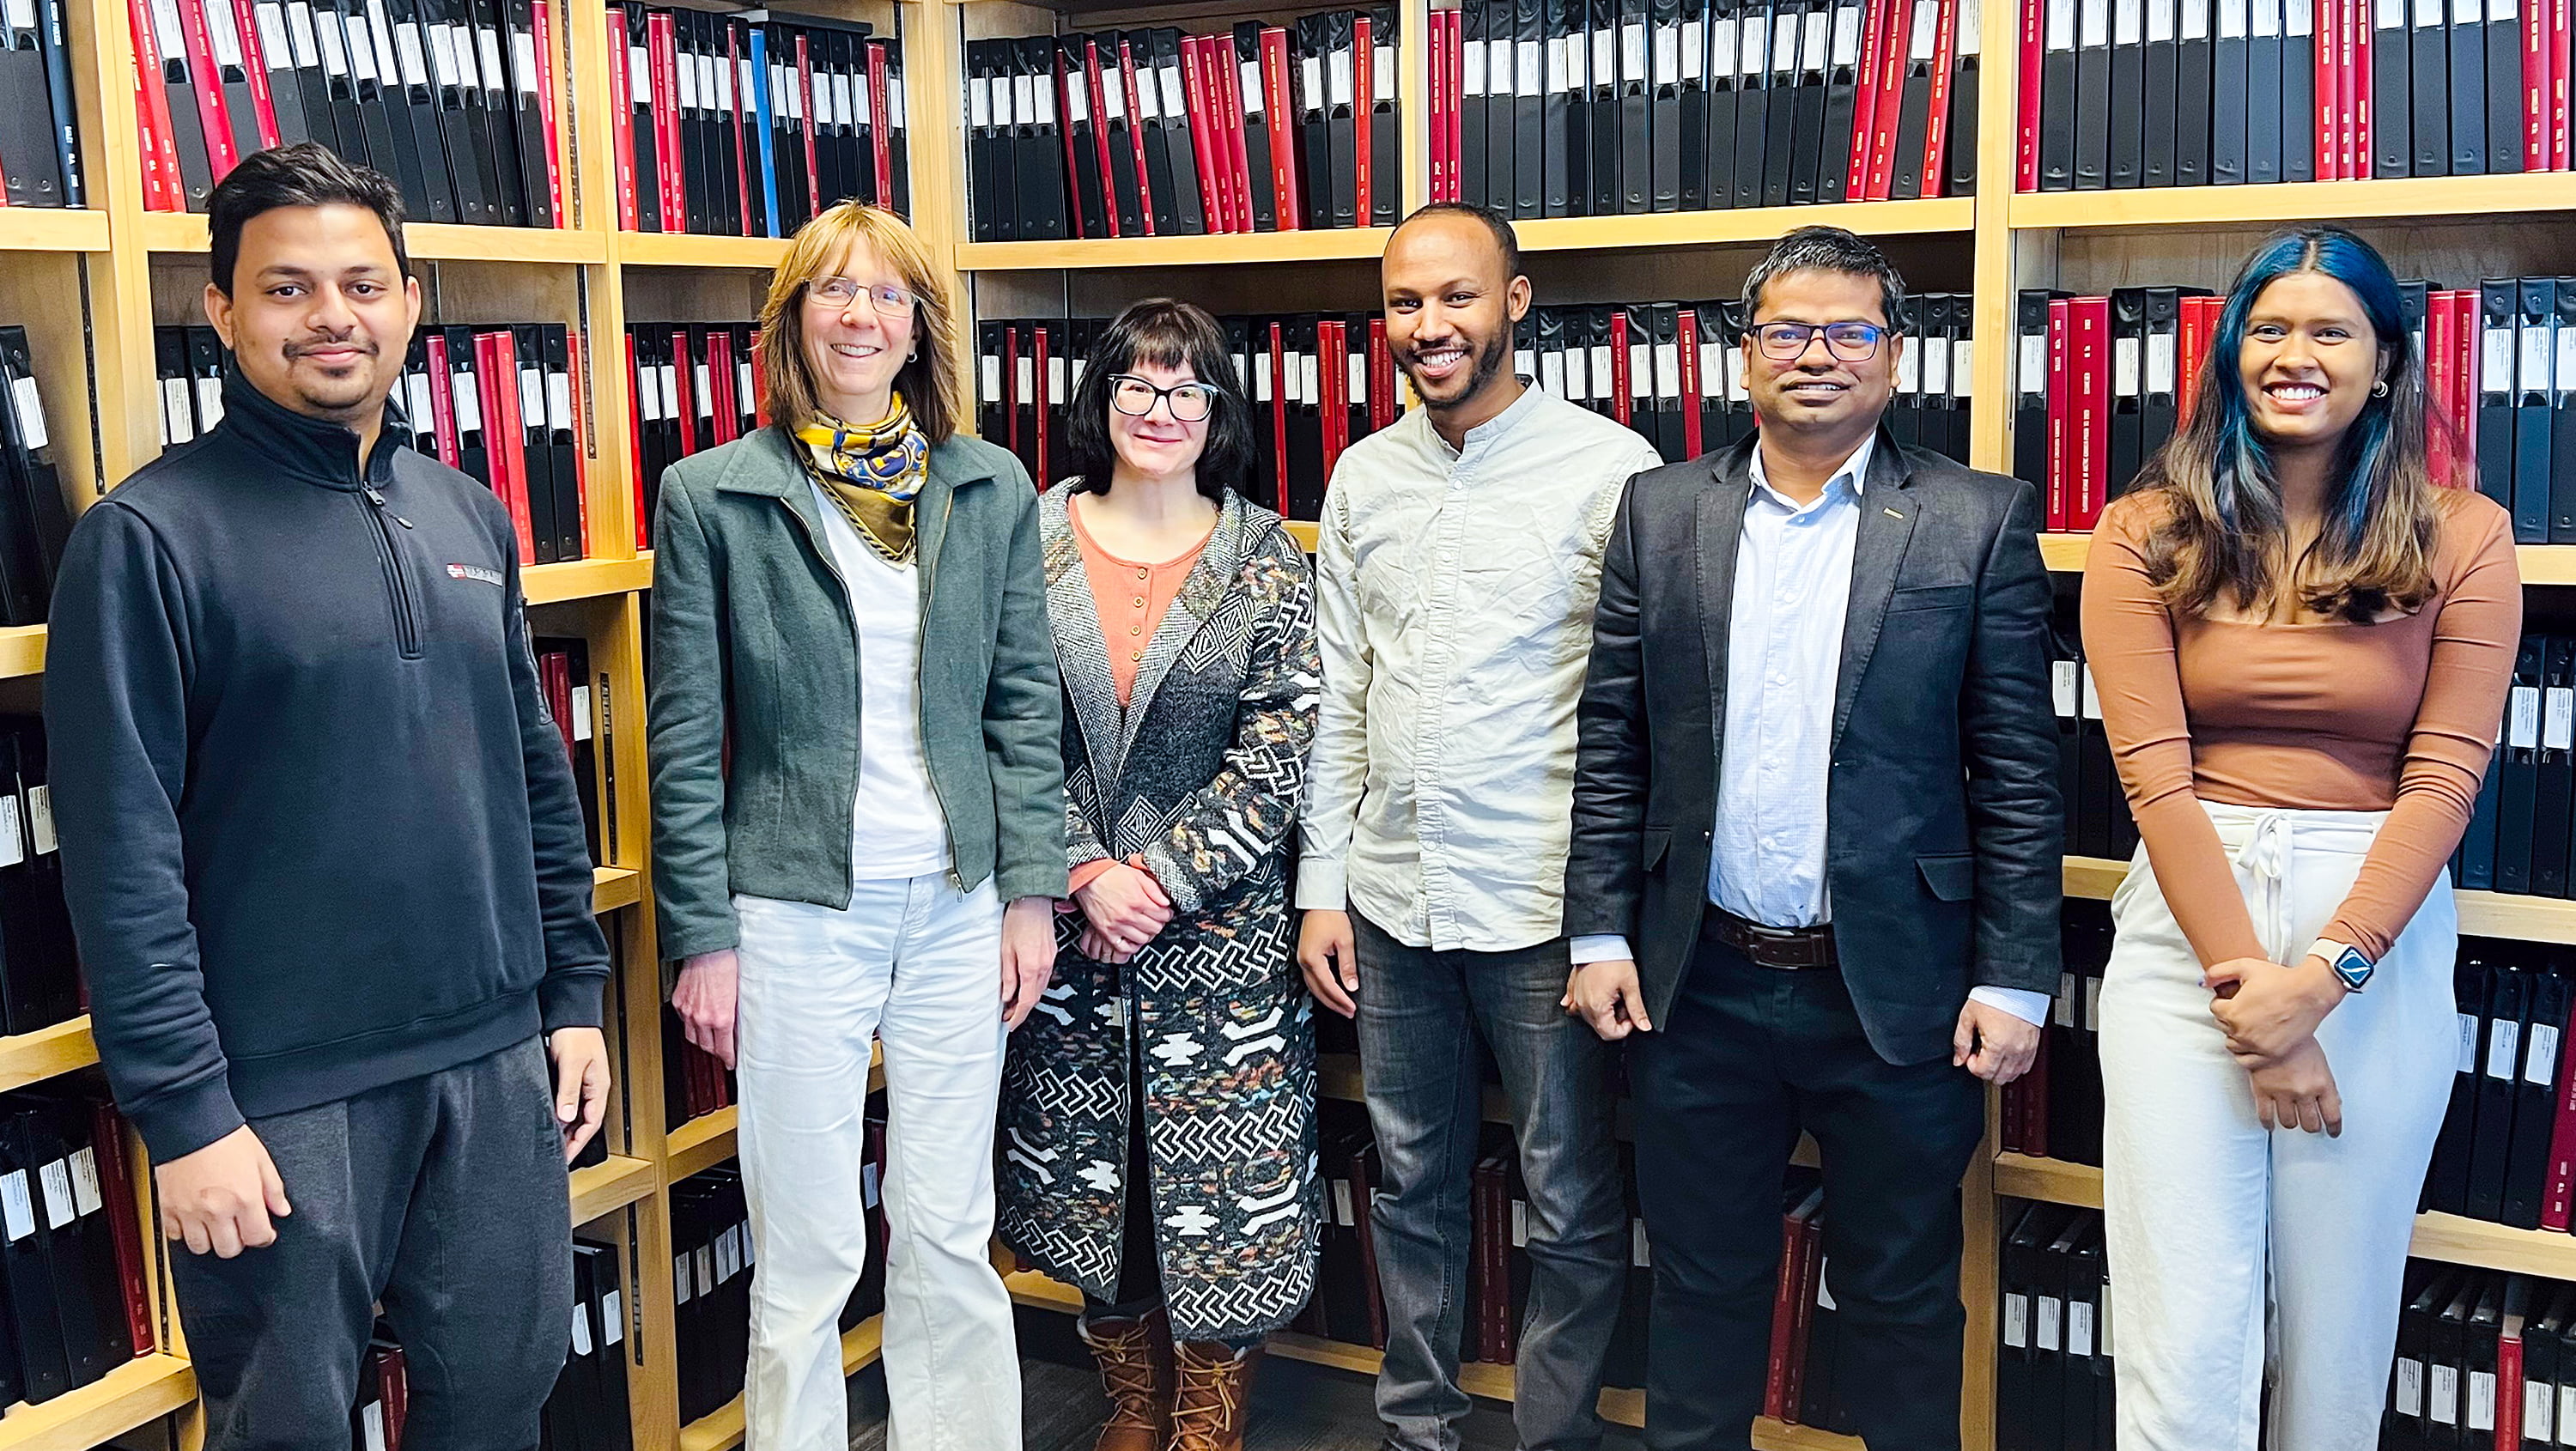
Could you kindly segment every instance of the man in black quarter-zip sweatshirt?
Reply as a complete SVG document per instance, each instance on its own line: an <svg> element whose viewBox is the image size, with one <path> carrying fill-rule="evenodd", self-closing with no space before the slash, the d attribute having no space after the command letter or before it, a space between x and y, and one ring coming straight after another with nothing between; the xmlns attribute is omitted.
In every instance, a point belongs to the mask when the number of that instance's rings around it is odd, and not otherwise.
<svg viewBox="0 0 2576 1451"><path fill-rule="evenodd" d="M395 184L305 143L251 155L213 191L207 315L233 353L220 425L144 469L90 508L73 533L52 608L46 705L65 878L104 1069L154 1159L164 1233L187 1244L170 1262L213 1449L342 1447L378 1300L408 1356L410 1439L430 1451L515 1451L532 1445L572 1327L567 1159L596 1131L609 1077L600 1022L608 953L591 911L593 875L567 752L543 701L522 615L517 548L506 509L488 490L412 449L388 401L421 307L403 255Z"/></svg>

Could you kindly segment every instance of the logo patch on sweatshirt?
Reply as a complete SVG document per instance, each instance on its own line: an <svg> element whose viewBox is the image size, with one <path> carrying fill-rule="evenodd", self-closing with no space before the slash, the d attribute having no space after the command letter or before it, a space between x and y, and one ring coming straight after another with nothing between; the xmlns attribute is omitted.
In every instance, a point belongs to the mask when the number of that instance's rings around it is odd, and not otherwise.
<svg viewBox="0 0 2576 1451"><path fill-rule="evenodd" d="M478 581L497 587L503 587L505 582L502 574L495 570L462 563L449 563L445 569L452 579Z"/></svg>

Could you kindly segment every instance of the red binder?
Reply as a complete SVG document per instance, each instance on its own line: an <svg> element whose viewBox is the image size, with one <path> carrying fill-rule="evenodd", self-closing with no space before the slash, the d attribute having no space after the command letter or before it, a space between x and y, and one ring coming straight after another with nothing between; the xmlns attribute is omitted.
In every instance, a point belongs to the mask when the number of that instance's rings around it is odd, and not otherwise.
<svg viewBox="0 0 2576 1451"><path fill-rule="evenodd" d="M2576 157L2571 155L2570 102L2570 69L2576 62L2576 52L2571 49L2571 0L2548 0L2551 20L2550 52L2552 57L2550 92L2547 105L2551 131L2551 169L2569 170Z"/></svg>
<svg viewBox="0 0 2576 1451"><path fill-rule="evenodd" d="M1959 0L1939 0L1922 175L1921 196L1930 197L1941 195L1946 177L1947 130L1950 113Z"/></svg>
<svg viewBox="0 0 2576 1451"><path fill-rule="evenodd" d="M2453 320L2452 416L2458 421L2461 450L2456 480L2461 487L2473 486L2474 478L2468 465L2475 459L2477 399L2481 383L2478 354L2480 338L2480 293L2475 287L2450 292Z"/></svg>
<svg viewBox="0 0 2576 1451"><path fill-rule="evenodd" d="M257 130L263 149L281 145L281 135L274 108L263 42L252 0L229 0L233 21L247 74L247 83L253 102Z"/></svg>
<svg viewBox="0 0 2576 1451"><path fill-rule="evenodd" d="M1190 97L1188 121L1209 231L1231 233L1246 230L1238 221L1231 173L1219 118L1223 115L1222 91L1213 84L1216 68L1210 50L1213 36L1186 36L1183 41L1184 92Z"/></svg>
<svg viewBox="0 0 2576 1451"><path fill-rule="evenodd" d="M2215 314L2208 305L2224 299L2192 296L2181 298L2177 367L2177 430L2187 426L2193 414Z"/></svg>
<svg viewBox="0 0 2576 1451"><path fill-rule="evenodd" d="M1126 112L1130 119L1129 134L1137 192L1137 209L1143 236L1158 235L1154 214L1154 194L1150 178L1145 141L1146 133L1135 43L1122 35L1117 48L1117 83L1122 86ZM1149 58L1147 75L1143 84L1152 84Z"/></svg>
<svg viewBox="0 0 2576 1451"><path fill-rule="evenodd" d="M1278 223L1280 231L1302 230L1304 210L1298 162L1301 149L1297 127L1298 117L1291 85L1287 30L1271 25L1261 32L1261 52L1265 99L1265 121L1268 128Z"/></svg>
<svg viewBox="0 0 2576 1451"><path fill-rule="evenodd" d="M1347 347L1343 335L1345 324L1326 318L1317 322L1319 405L1322 442L1322 465L1325 476L1329 478L1341 450L1347 430Z"/></svg>
<svg viewBox="0 0 2576 1451"><path fill-rule="evenodd" d="M2018 66L2016 146L2016 190L2027 193L2039 190L2040 83L2044 36L2044 0L2022 0Z"/></svg>
<svg viewBox="0 0 2576 1451"><path fill-rule="evenodd" d="M1685 458L1697 458L1703 451L1703 438L1697 314L1695 309L1686 307L1679 310L1677 323L1679 375Z"/></svg>
<svg viewBox="0 0 2576 1451"><path fill-rule="evenodd" d="M1369 418L1372 431L1383 429L1392 425L1396 418L1395 376L1383 314L1370 316L1368 331Z"/></svg>
<svg viewBox="0 0 2576 1451"><path fill-rule="evenodd" d="M632 116L633 100L629 82L630 66L624 7L610 4L607 15L608 55L607 79L611 110L612 152L618 228L628 231L638 230L638 218Z"/></svg>
<svg viewBox="0 0 2576 1451"><path fill-rule="evenodd" d="M1427 69L1428 93L1428 196L1431 201L1445 201L1447 197L1447 145L1448 111L1446 99L1449 59L1448 16L1454 12L1434 10L1429 13Z"/></svg>
<svg viewBox="0 0 2576 1451"><path fill-rule="evenodd" d="M1794 1418L1794 1404L1788 1398L1788 1376L1797 1325L1797 1299L1804 1282L1803 1256L1807 1245L1805 1224L1821 1204L1821 1189L1783 1214L1781 1224L1781 1248L1771 1323L1763 1415L1782 1422Z"/></svg>
<svg viewBox="0 0 2576 1451"><path fill-rule="evenodd" d="M2052 299L2048 305L2047 354L2048 365L2046 527L2054 532L2076 527L2071 487L2074 473L2073 451L2070 308L2066 299Z"/></svg>
<svg viewBox="0 0 2576 1451"><path fill-rule="evenodd" d="M1076 104L1076 88L1084 86L1084 79L1078 67L1069 67L1060 45L1054 53L1053 68L1061 102L1059 132L1064 147L1064 172L1068 204L1068 236L1078 238L1086 236L1085 198L1076 181L1079 175L1078 165L1076 112L1097 117L1097 112L1090 109L1087 92L1080 97L1081 104Z"/></svg>
<svg viewBox="0 0 2576 1451"><path fill-rule="evenodd" d="M177 212L186 210L183 184L180 179L166 89L156 60L160 52L153 27L149 0L128 0L129 22L132 28L136 103L144 176L145 203L148 210Z"/></svg>
<svg viewBox="0 0 2576 1451"><path fill-rule="evenodd" d="M213 179L219 183L239 160L219 72L214 60L204 6L207 0L178 0L188 67L196 82L194 88Z"/></svg>
<svg viewBox="0 0 2576 1451"><path fill-rule="evenodd" d="M682 155L678 102L676 38L673 17L664 11L647 14L649 56L652 74L652 117L656 132L656 178L660 193L660 214L664 233L686 232L686 199L682 184L682 167L674 162Z"/></svg>
<svg viewBox="0 0 2576 1451"><path fill-rule="evenodd" d="M1801 1225L1800 1276L1796 1291L1784 1389L1784 1407L1780 1419L1790 1424L1800 1424L1807 1353L1821 1284L1824 1258L1823 1237L1825 1211L1821 1206Z"/></svg>
<svg viewBox="0 0 2576 1451"><path fill-rule="evenodd" d="M456 439L454 402L451 366L442 329L431 329L424 340L429 369L432 406L431 433L439 460L451 469L459 466L460 457Z"/></svg>
<svg viewBox="0 0 2576 1451"><path fill-rule="evenodd" d="M1886 6L1889 13L1881 62L1876 80L1880 92L1873 110L1873 134L1867 200L1889 200L1892 194L1896 147L1899 133L1907 62L1911 44L1912 5L1893 3Z"/></svg>
<svg viewBox="0 0 2576 1451"><path fill-rule="evenodd" d="M673 328L670 337L671 358L675 397L672 410L680 435L680 455L686 457L708 445L698 437L694 396L694 357L689 344L687 329Z"/></svg>
<svg viewBox="0 0 2576 1451"><path fill-rule="evenodd" d="M795 38L795 56L797 80L796 128L801 141L807 178L820 178L818 141L815 129L815 93L809 37L800 31ZM813 204L817 211L831 203L817 193Z"/></svg>
<svg viewBox="0 0 2576 1451"><path fill-rule="evenodd" d="M871 116L875 119L872 134L875 187L873 194L878 204L891 209L894 197L891 142L893 109L889 92L888 47L885 41L872 39L866 42L867 75L866 80Z"/></svg>
<svg viewBox="0 0 2576 1451"><path fill-rule="evenodd" d="M1035 386L1035 457L1038 465L1033 470L1042 489L1050 481L1045 477L1050 459L1049 437L1052 412L1057 401L1052 395L1050 368L1050 328L1042 325L1033 329L1033 351Z"/></svg>
<svg viewBox="0 0 2576 1451"><path fill-rule="evenodd" d="M123 1289L124 1309L136 1357L152 1353L157 1347L150 1295L146 1285L144 1249L138 1220L139 1206L128 1169L122 1120L111 1103L103 1100L92 1104L93 1147L101 1197L107 1209L115 1260Z"/></svg>
<svg viewBox="0 0 2576 1451"><path fill-rule="evenodd" d="M2551 18L2544 0L2531 0L2520 7L2522 58L2523 159L2525 171L2542 171L2551 167L2548 103L2554 65L2549 47Z"/></svg>
<svg viewBox="0 0 2576 1451"><path fill-rule="evenodd" d="M2073 353L2069 371L2074 385L2073 414L2073 447L2078 476L2069 514L2069 526L2079 531L2093 528L2105 502L2109 470L2110 336L2108 296L2074 298L2069 305L2070 341Z"/></svg>
<svg viewBox="0 0 2576 1451"><path fill-rule="evenodd" d="M2345 146L2342 134L2342 99L2339 88L2345 20L2344 0L2316 0L2311 87L2314 105L2315 173L2316 180L2344 180Z"/></svg>
<svg viewBox="0 0 2576 1451"><path fill-rule="evenodd" d="M1246 136L1247 116L1242 76L1238 71L1235 52L1230 37L1221 33L1207 39L1211 83L1221 101L1223 139L1238 229L1247 233L1259 230L1253 202ZM1251 80L1258 86L1258 64L1252 67Z"/></svg>
<svg viewBox="0 0 2576 1451"><path fill-rule="evenodd" d="M1879 95L1876 81L1881 71L1887 18L1911 0L1884 0L1873 5L1864 0L1862 44L1856 74L1854 123L1847 156L1846 197L1855 200L1866 200ZM1716 63L1722 68L1732 63L1722 60ZM2045 0L2025 0L2034 6Z"/></svg>
<svg viewBox="0 0 2576 1451"><path fill-rule="evenodd" d="M502 329L475 334L476 364L483 407L483 426L491 463L493 489L509 509L522 567L536 563L524 444L525 438L515 340L510 330Z"/></svg>
<svg viewBox="0 0 2576 1451"><path fill-rule="evenodd" d="M1624 427L1630 425L1633 417L1633 402L1631 390L1630 329L1625 309L1614 309L1609 316L1613 419Z"/></svg>
<svg viewBox="0 0 2576 1451"><path fill-rule="evenodd" d="M1098 173L1102 189L1099 201L1105 215L1107 236L1114 239L1123 236L1113 177L1104 71L1104 58L1097 38L1086 38L1084 49L1087 60L1084 80L1094 121L1093 131Z"/></svg>
<svg viewBox="0 0 2576 1451"><path fill-rule="evenodd" d="M559 95L553 39L552 0L533 0L532 40L536 55L536 73L538 80L538 106L546 162L549 193L556 228L568 228L573 224L566 210L560 164Z"/></svg>

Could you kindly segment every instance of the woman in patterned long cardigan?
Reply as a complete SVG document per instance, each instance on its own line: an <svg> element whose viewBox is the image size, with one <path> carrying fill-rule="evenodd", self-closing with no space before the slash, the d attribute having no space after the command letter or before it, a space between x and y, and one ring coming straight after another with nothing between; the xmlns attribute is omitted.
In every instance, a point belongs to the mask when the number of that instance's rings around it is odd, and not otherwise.
<svg viewBox="0 0 2576 1451"><path fill-rule="evenodd" d="M1074 397L1068 436L1081 476L1057 483L1040 502L1050 612L1067 701L1064 740L1074 901L1061 910L1055 984L1011 1041L1003 1093L999 1233L1027 1261L1084 1291L1083 1335L1099 1360L1113 1406L1100 1451L1236 1451L1252 1349L1295 1314L1312 1290L1321 1212L1314 1148L1314 1052L1308 1003L1293 957L1285 863L1314 723L1319 672L1309 565L1279 518L1228 487L1248 482L1254 453L1248 407L1217 324L1197 307L1160 300L1134 305L1108 328Z"/></svg>

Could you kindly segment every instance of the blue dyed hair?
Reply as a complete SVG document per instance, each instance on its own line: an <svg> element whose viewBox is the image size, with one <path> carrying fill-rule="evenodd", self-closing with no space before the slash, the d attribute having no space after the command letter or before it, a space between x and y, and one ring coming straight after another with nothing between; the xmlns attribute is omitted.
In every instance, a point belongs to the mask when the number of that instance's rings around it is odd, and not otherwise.
<svg viewBox="0 0 2576 1451"><path fill-rule="evenodd" d="M2315 227L2280 233L2261 244L2238 271L2214 331L2189 422L2142 472L2141 485L2163 494L2171 506L2148 541L2149 573L2171 607L2198 613L2224 598L2241 610L2267 609L2281 590L2293 590L2306 607L2332 617L2368 622L2392 606L2410 610L2429 599L2437 504L2428 458L2427 419L2421 366L2403 315L2399 283L2372 245L2341 227ZM2286 529L2270 447L2255 429L2239 364L2249 315L2273 282L2306 271L2340 282L2359 303L2378 347L2378 383L2335 447L2321 535L2284 580L2273 577Z"/></svg>

